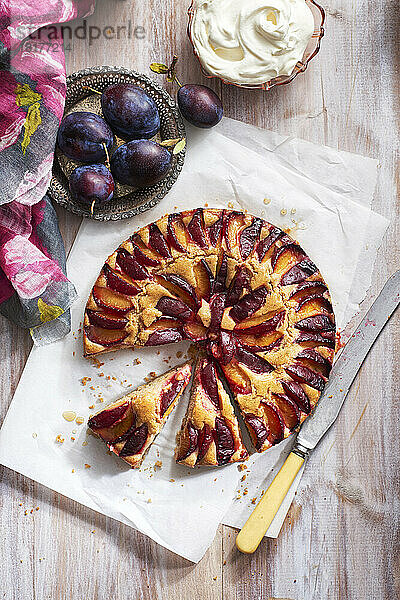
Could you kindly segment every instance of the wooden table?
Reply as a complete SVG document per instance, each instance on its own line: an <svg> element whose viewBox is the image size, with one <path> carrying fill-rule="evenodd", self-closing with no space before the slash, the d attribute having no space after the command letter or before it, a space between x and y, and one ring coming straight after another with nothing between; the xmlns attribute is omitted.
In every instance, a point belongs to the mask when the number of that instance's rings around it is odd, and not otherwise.
<svg viewBox="0 0 400 600"><path fill-rule="evenodd" d="M303 600L392 600L400 597L399 513L400 495L399 474L400 440L398 433L400 336L398 312L387 326L361 369L335 426L313 454L288 517L278 540L264 540L254 556L241 555L234 548L235 530L221 526L209 551L197 566L173 554L131 528L96 513L4 468L0 470L1 548L0 598L18 600L140 600L232 599L243 600L280 599ZM320 54L294 83L267 93L242 91L230 86L211 84L222 97L226 115L263 127L380 159L380 174L373 207L392 221L378 256L370 296L375 295L399 264L400 219L395 183L400 186L398 155L399 146L400 88L399 78L400 28L397 3L392 0L330 0L324 4L327 12L326 34ZM176 52L179 56L180 80L191 82L203 81L186 36L186 11L189 0L98 0L95 14L87 20L87 26L128 26L131 20L132 38L126 40L127 30L120 29L119 39L92 41L73 38L67 51L68 73L90 65L118 64L148 73L149 62L167 60ZM0 352L1 418L5 415L31 347L29 335L2 319ZM72 244L80 219L59 209L60 222L67 250ZM135 26L145 28L144 39L134 39ZM27 417L35 407L34 398L27 398Z"/></svg>

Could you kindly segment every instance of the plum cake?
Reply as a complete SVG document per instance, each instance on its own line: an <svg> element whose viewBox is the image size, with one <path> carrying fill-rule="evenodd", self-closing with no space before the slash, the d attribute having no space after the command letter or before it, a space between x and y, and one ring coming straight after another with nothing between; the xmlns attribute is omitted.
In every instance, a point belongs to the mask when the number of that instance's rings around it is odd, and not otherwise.
<svg viewBox="0 0 400 600"><path fill-rule="evenodd" d="M196 464L214 466L245 460L249 456L243 443L238 423L228 394L218 374L217 366L212 358L205 356L199 358L197 363L187 412L183 420L181 429L177 437L177 446L175 454L177 462L192 467Z"/></svg>
<svg viewBox="0 0 400 600"><path fill-rule="evenodd" d="M121 244L105 263L89 297L84 316L84 354L88 356L127 347L155 346L186 340L196 343L218 368L239 408L257 450L262 451L286 437L305 419L317 402L328 378L334 356L336 327L329 291L319 270L298 243L282 230L259 218L235 210L198 209L167 215L141 229ZM203 427L199 421L196 426L197 434L189 432L191 424L182 436L181 462L208 464L207 460L218 462L218 427L227 404L224 400L216 413L211 400L209 426L213 423L213 441L202 458L197 439L197 449L186 456ZM230 430L234 439L235 422L228 418ZM192 397L190 410L196 411L196 397ZM197 394L208 395L196 384Z"/></svg>
<svg viewBox="0 0 400 600"><path fill-rule="evenodd" d="M95 434L105 441L109 449L133 467L139 467L145 454L156 437L190 381L192 369L191 363L179 366L143 385L107 407L89 419L88 426Z"/></svg>

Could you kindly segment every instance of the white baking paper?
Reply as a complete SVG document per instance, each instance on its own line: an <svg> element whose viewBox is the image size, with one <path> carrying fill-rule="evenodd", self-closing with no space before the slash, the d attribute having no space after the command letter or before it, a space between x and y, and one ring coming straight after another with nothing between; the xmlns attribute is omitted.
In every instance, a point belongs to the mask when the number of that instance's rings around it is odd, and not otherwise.
<svg viewBox="0 0 400 600"><path fill-rule="evenodd" d="M199 467L192 470L172 462L175 437L186 408L187 392L148 453L140 470L131 470L114 455L109 455L101 441L87 434L86 421L89 415L143 382L150 373L161 373L184 360L188 345L184 343L152 349L126 350L102 356L100 365L82 358L81 319L88 294L106 257L135 230L165 213L200 206L242 208L290 231L320 268L331 289L338 325L342 329L361 301L370 282L375 254L388 222L370 210L377 171L376 161L281 136L224 118L218 127L210 131L188 130L188 153L183 171L170 192L155 209L129 220L107 223L84 221L68 259L68 273L78 292L78 299L72 307L72 334L49 346L33 348L0 433L0 462L62 494L139 530L170 550L197 563L211 543L220 522L236 526L242 525L279 465L290 440L265 453L251 458L248 470L240 471L236 464L217 469ZM276 536L288 507L284 505L267 534ZM85 423L68 422L62 417L65 410L85 419ZM64 439L63 444L56 441L57 435Z"/></svg>

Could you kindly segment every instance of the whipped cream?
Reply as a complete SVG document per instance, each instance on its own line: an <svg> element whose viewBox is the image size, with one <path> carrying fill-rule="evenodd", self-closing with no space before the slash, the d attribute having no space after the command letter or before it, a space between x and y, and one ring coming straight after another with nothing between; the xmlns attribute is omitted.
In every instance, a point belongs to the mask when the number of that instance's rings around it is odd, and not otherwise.
<svg viewBox="0 0 400 600"><path fill-rule="evenodd" d="M314 18L305 0L195 0L193 4L193 17L191 27L191 36L195 49L204 68L209 73L236 84L257 84L264 83L277 76L291 74L297 62L302 59L306 47L314 31Z"/></svg>

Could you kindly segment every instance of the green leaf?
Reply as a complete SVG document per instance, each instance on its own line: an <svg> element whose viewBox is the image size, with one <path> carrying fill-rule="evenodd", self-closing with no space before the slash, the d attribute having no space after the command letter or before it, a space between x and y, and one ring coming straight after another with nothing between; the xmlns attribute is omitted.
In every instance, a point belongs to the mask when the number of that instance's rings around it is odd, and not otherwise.
<svg viewBox="0 0 400 600"><path fill-rule="evenodd" d="M150 69L154 72L160 74L167 74L169 69L168 66L162 63L151 63L150 65Z"/></svg>
<svg viewBox="0 0 400 600"><path fill-rule="evenodd" d="M173 154L175 155L182 151L185 147L186 146L186 142L185 138L182 138L175 146L173 150Z"/></svg>

